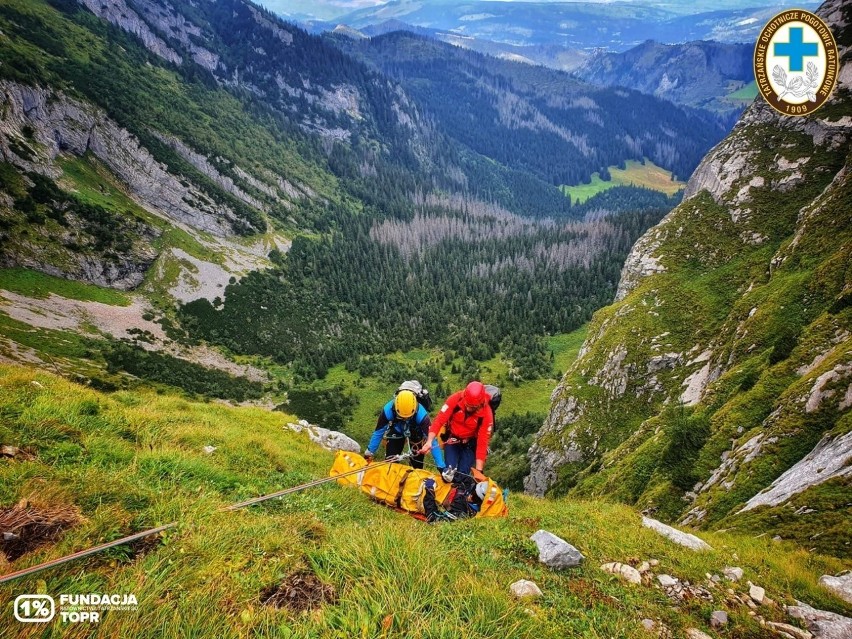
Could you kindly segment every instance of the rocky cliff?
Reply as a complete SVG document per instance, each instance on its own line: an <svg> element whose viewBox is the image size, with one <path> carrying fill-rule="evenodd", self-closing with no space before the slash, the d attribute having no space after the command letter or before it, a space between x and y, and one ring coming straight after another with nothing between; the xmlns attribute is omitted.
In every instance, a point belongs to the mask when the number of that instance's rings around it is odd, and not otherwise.
<svg viewBox="0 0 852 639"><path fill-rule="evenodd" d="M759 98L745 113L731 134L706 157L689 181L684 202L637 242L624 268L615 304L596 313L579 357L553 393L551 411L530 452L531 472L524 486L531 493L570 492L580 495L604 495L634 503L665 518L699 526L767 528L811 546L851 553L848 528L852 417L852 204L852 28L852 6L839 0L830 0L818 12L831 25L841 51L842 69L831 102L811 117L783 117Z"/></svg>

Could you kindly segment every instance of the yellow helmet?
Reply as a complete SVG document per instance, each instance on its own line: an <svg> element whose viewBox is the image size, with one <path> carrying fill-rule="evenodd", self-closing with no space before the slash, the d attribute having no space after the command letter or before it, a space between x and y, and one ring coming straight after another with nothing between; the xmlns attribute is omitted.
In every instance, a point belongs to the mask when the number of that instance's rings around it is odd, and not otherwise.
<svg viewBox="0 0 852 639"><path fill-rule="evenodd" d="M417 408L417 399L413 392L408 390L403 390L398 393L395 398L394 405L395 411L398 417L405 419L412 417L415 413Z"/></svg>

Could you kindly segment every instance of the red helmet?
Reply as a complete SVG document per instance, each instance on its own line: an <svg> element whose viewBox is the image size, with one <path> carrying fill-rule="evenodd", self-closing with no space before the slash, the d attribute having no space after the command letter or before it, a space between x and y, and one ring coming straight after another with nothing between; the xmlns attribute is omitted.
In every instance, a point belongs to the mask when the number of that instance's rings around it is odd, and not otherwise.
<svg viewBox="0 0 852 639"><path fill-rule="evenodd" d="M487 402L487 394L484 385L478 381L472 381L467 386L464 391L463 397L466 407L476 410L482 407Z"/></svg>

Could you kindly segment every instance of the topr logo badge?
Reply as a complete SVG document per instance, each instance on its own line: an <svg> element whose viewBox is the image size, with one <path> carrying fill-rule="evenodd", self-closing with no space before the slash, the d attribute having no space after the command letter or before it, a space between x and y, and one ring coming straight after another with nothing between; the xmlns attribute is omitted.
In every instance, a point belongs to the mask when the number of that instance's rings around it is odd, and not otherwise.
<svg viewBox="0 0 852 639"><path fill-rule="evenodd" d="M757 40L754 53L754 69L757 88L766 101L775 109L784 115L807 115L819 109L829 97L836 84L839 63L837 46L829 27L818 16L805 10L791 9L778 14L765 25Z"/></svg>

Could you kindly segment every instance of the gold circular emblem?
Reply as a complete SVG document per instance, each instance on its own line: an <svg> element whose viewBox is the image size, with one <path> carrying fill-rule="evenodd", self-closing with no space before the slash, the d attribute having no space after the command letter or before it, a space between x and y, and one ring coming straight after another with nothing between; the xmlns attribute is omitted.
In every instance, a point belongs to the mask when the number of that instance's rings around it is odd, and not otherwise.
<svg viewBox="0 0 852 639"><path fill-rule="evenodd" d="M754 71L758 91L771 106L782 114L798 116L810 114L820 108L829 97L836 84L839 64L837 45L831 31L824 21L814 14L802 9L791 9L778 14L767 23L757 39L754 52Z"/></svg>

